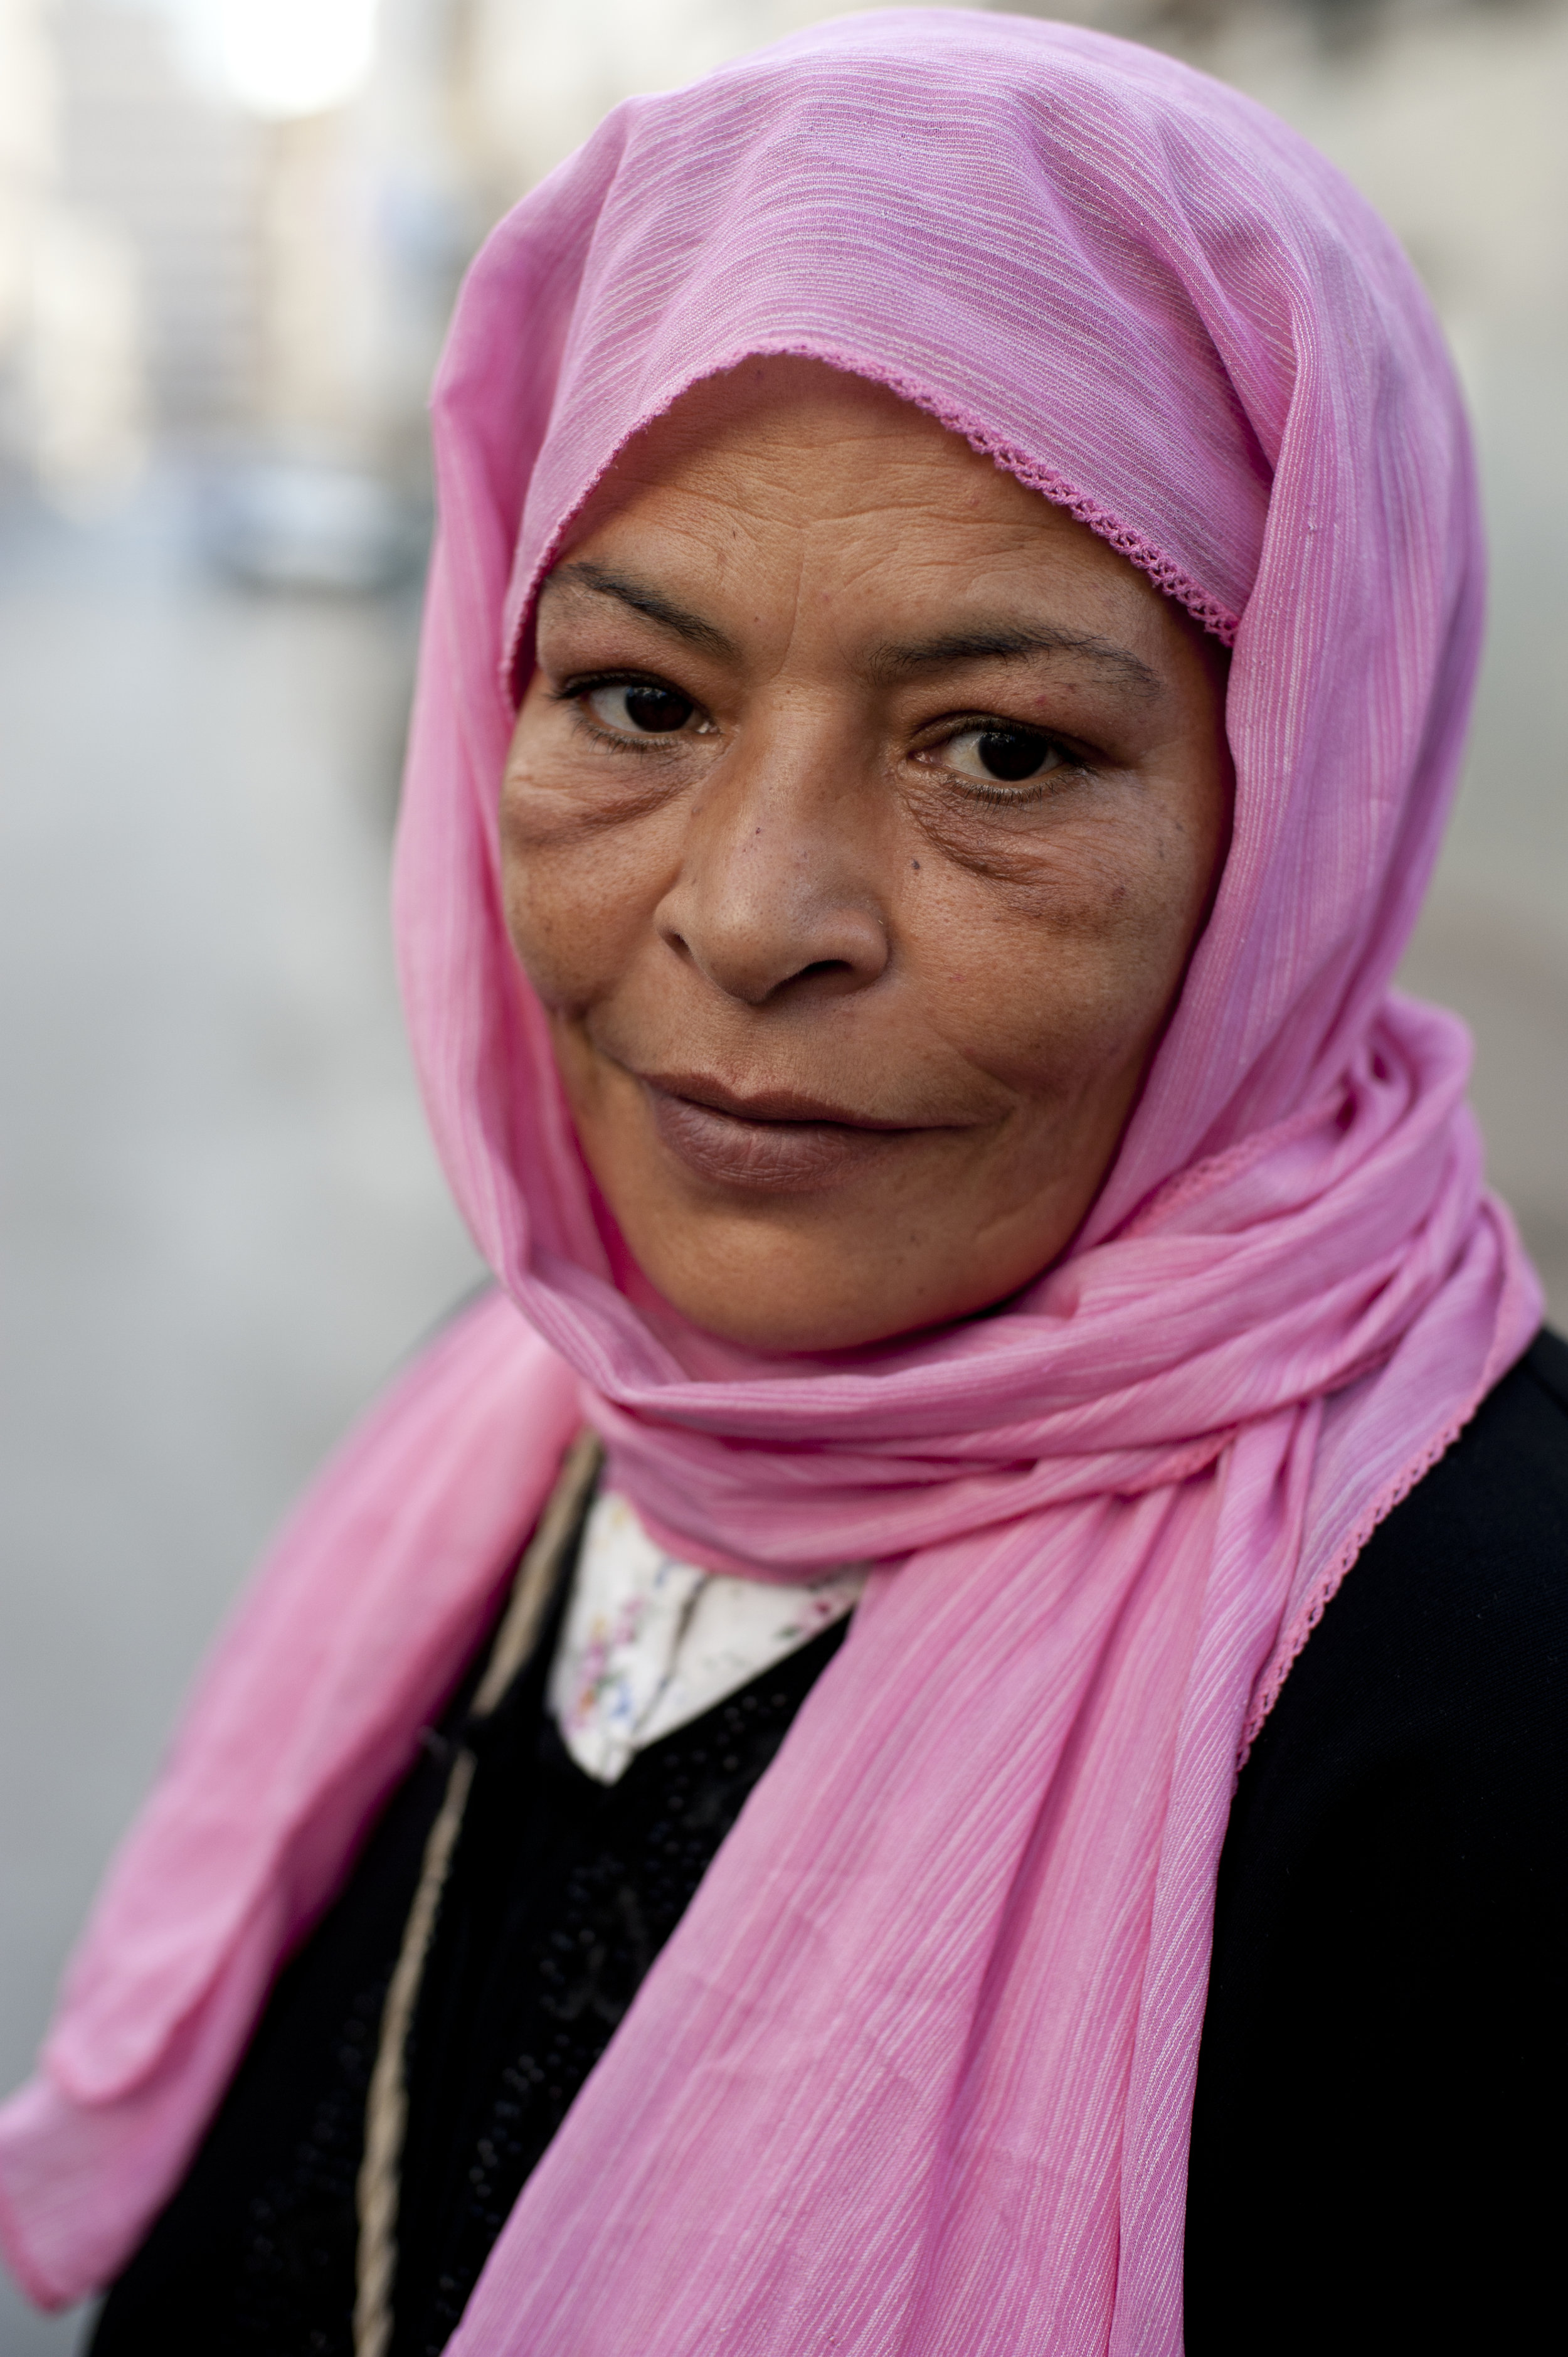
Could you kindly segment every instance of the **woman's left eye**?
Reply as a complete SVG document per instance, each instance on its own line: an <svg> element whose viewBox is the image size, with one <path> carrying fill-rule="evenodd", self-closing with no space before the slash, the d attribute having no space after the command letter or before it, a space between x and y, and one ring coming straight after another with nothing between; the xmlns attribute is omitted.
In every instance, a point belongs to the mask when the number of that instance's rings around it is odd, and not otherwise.
<svg viewBox="0 0 1568 2357"><path fill-rule="evenodd" d="M697 708L692 700L674 690L652 682L604 682L584 694L580 700L597 725L615 733L630 737L679 734L693 717Z"/></svg>
<svg viewBox="0 0 1568 2357"><path fill-rule="evenodd" d="M944 765L976 781L1014 784L1026 782L1060 768L1070 766L1061 749L1048 737L1030 730L992 724L970 727L950 738L939 750Z"/></svg>

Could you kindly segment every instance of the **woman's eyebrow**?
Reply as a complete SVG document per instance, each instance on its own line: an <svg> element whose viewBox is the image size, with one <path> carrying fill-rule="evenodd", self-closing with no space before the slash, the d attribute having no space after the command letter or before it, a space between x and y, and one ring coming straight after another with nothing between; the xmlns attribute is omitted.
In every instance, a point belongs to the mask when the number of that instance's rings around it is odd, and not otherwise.
<svg viewBox="0 0 1568 2357"><path fill-rule="evenodd" d="M733 643L717 627L689 609L683 608L648 585L585 559L559 566L544 584L544 593L556 586L582 589L615 599L682 640L720 659L735 660L738 651Z"/></svg>
<svg viewBox="0 0 1568 2357"><path fill-rule="evenodd" d="M1129 650L1099 636L1056 625L983 624L916 641L885 642L871 651L864 668L877 682L906 678L970 662L1018 660L1039 654L1073 654L1115 677L1145 699L1161 694L1165 684L1156 672ZM739 649L715 624L677 603L649 584L585 559L560 565L543 585L545 593L555 587L582 590L616 600L688 643L723 660L736 661Z"/></svg>
<svg viewBox="0 0 1568 2357"><path fill-rule="evenodd" d="M886 642L873 650L866 667L877 680L903 679L971 662L1021 659L1036 654L1070 654L1086 660L1101 671L1114 675L1144 698L1162 694L1165 684L1159 674L1132 651L1108 640L1057 626L983 625L916 641Z"/></svg>

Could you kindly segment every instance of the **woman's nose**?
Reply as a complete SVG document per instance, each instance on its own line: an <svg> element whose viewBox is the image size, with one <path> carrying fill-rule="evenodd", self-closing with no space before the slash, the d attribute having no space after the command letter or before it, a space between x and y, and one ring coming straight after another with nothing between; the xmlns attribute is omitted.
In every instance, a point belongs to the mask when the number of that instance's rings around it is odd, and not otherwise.
<svg viewBox="0 0 1568 2357"><path fill-rule="evenodd" d="M655 920L661 937L724 993L757 1007L786 994L836 996L866 987L884 972L889 957L889 942L876 871L876 828L859 781L845 779L842 764L802 748L791 754L766 753L749 762L734 757L693 802L680 875L659 906Z"/></svg>

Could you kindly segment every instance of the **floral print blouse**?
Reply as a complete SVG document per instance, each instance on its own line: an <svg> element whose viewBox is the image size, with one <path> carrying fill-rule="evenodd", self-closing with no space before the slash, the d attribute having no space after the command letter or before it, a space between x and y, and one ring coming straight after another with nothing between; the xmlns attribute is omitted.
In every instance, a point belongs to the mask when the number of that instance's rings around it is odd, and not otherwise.
<svg viewBox="0 0 1568 2357"><path fill-rule="evenodd" d="M650 1539L626 1499L603 1492L590 1509L549 1683L549 1706L571 1756L587 1774L607 1784L618 1781L637 1751L704 1712L853 1610L866 1574L853 1566L798 1587L710 1574L676 1559Z"/></svg>

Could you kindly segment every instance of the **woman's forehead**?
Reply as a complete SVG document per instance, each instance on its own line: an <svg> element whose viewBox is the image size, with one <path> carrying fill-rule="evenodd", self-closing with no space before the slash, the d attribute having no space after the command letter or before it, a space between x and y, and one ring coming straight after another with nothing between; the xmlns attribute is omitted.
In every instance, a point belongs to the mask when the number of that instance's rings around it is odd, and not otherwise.
<svg viewBox="0 0 1568 2357"><path fill-rule="evenodd" d="M716 634L682 599L718 610L760 595L832 597L835 588L853 588L857 637L877 639L881 616L893 634L915 629L932 600L948 612L948 626L993 639L1075 635L1072 619L1046 612L1052 601L1081 607L1079 637L1113 620L1136 632L1138 608L1167 605L1152 583L1104 539L910 402L875 382L814 361L768 355L695 385L618 456L575 519L542 588L542 608L578 610L605 594L644 614L682 610L683 633L695 644Z"/></svg>
<svg viewBox="0 0 1568 2357"><path fill-rule="evenodd" d="M936 497L955 520L984 511L1034 520L1042 502L1003 468L918 404L873 380L821 361L793 355L762 355L695 382L614 454L569 525L562 554L628 509L648 506L649 492L665 490L758 511L762 519L786 522L828 503L848 514Z"/></svg>

